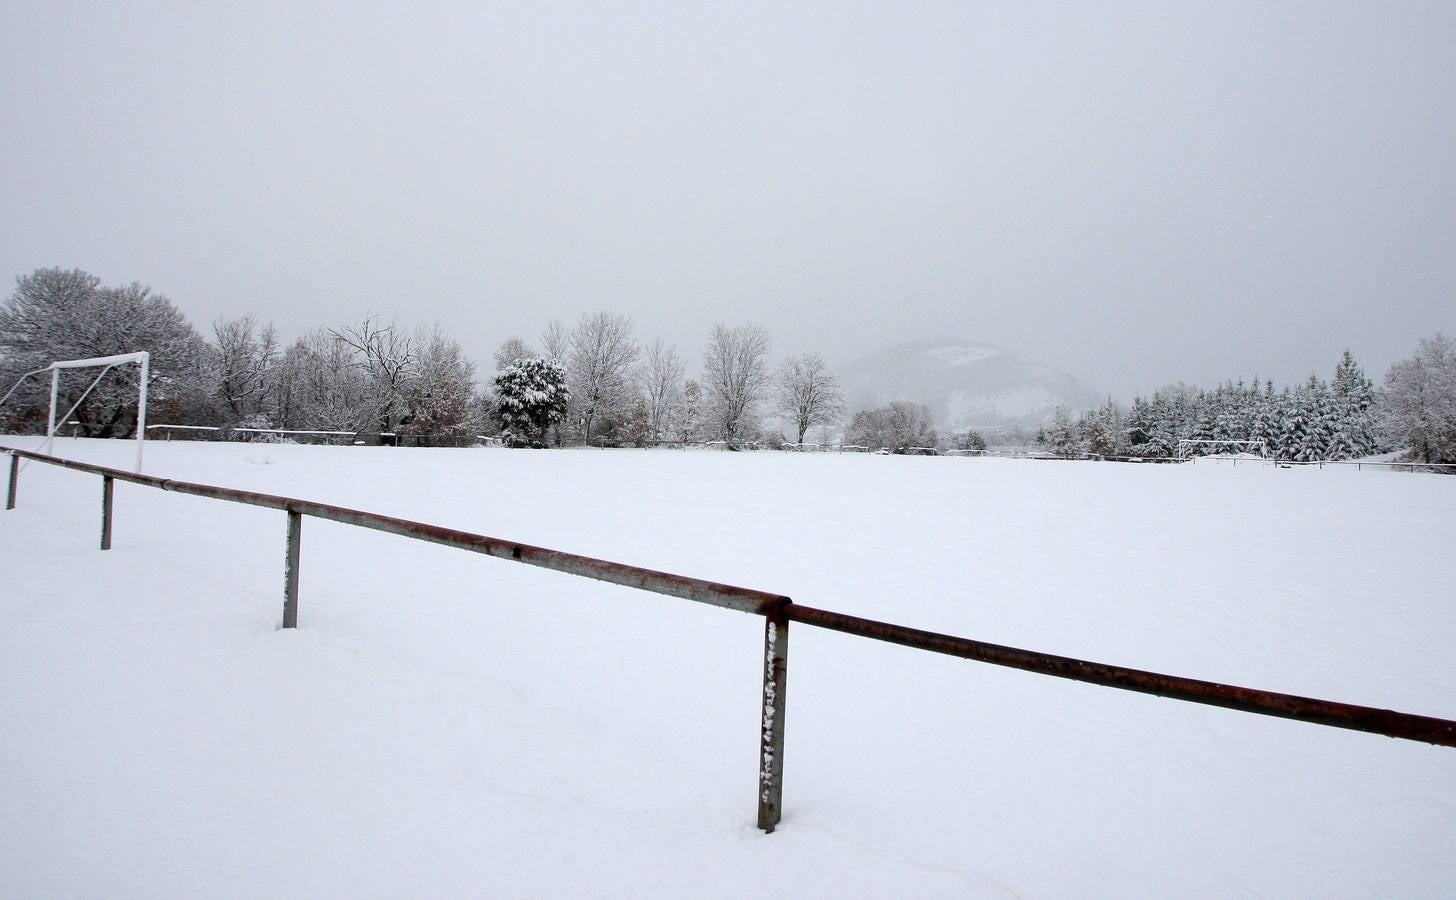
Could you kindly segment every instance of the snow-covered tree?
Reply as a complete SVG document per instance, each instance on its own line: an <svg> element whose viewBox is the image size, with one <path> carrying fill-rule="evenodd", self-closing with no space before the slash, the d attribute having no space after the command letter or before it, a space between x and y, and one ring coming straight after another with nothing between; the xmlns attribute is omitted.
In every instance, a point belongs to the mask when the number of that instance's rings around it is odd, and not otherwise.
<svg viewBox="0 0 1456 900"><path fill-rule="evenodd" d="M1262 392L1256 392L1249 440L1265 440L1266 453L1271 457L1279 458L1281 447L1282 424L1280 420L1280 404L1273 390L1273 384L1270 380L1266 381Z"/></svg>
<svg viewBox="0 0 1456 900"><path fill-rule="evenodd" d="M832 373L818 353L808 353L801 356L786 359L779 370L776 383L778 408L792 423L797 433L796 442L802 444L809 428L818 425L833 425L842 420L845 408L844 397Z"/></svg>
<svg viewBox="0 0 1456 900"><path fill-rule="evenodd" d="M334 337L353 352L353 365L364 374L367 386L368 413L380 432L392 432L407 412L405 394L411 382L419 374L419 350L416 338L393 323L384 326L373 315L367 315L360 323L330 332Z"/></svg>
<svg viewBox="0 0 1456 900"><path fill-rule="evenodd" d="M1141 397L1135 397L1127 418L1127 437L1130 454L1143 458L1157 458L1166 454L1154 442L1154 434L1158 423L1151 402Z"/></svg>
<svg viewBox="0 0 1456 900"><path fill-rule="evenodd" d="M42 368L57 360L98 357L146 350L151 353L149 404L155 420L157 412L206 409L203 363L207 353L206 344L169 299L138 283L106 288L97 277L81 270L42 269L18 278L15 293L0 306L0 378L6 391L25 372ZM74 415L86 434L96 437L129 436L135 429L138 368L126 366L110 370ZM15 393L0 412L7 427L43 430L48 414L49 384L35 375ZM100 374L99 370L69 370L61 374L61 402L68 406Z"/></svg>
<svg viewBox="0 0 1456 900"><path fill-rule="evenodd" d="M604 420L600 439L605 445L641 447L653 446L658 440L652 429L651 416L646 397L638 395L626 409Z"/></svg>
<svg viewBox="0 0 1456 900"><path fill-rule="evenodd" d="M522 339L516 336L509 336L497 348L494 354L494 363L497 373L514 364L518 360L538 356Z"/></svg>
<svg viewBox="0 0 1456 900"><path fill-rule="evenodd" d="M674 410L681 402L685 367L675 348L657 339L648 347L637 375L641 394L645 404L650 440L655 443L670 431L670 421Z"/></svg>
<svg viewBox="0 0 1456 900"><path fill-rule="evenodd" d="M1456 342L1438 332L1431 340L1422 339L1414 356L1395 363L1387 373L1382 394L1383 424L1389 439L1398 446L1408 446L1413 456L1424 462L1456 462Z"/></svg>
<svg viewBox="0 0 1456 900"><path fill-rule="evenodd" d="M1110 399L1103 407L1090 411L1084 415L1079 423L1080 443L1089 454L1100 457L1111 457L1120 455L1126 450L1123 433L1123 418L1120 411Z"/></svg>
<svg viewBox="0 0 1456 900"><path fill-rule="evenodd" d="M1304 461L1316 461L1329 458L1329 454L1335 410L1331 399L1328 385L1312 374L1305 386L1295 395L1300 406L1299 413L1305 425L1302 443L1295 453L1294 458Z"/></svg>
<svg viewBox="0 0 1456 900"><path fill-rule="evenodd" d="M1337 365L1331 387L1333 398L1335 420L1332 424L1332 439L1335 445L1331 451L1332 459L1361 456L1377 451L1380 442L1377 434L1374 385L1355 360L1350 351L1346 349Z"/></svg>
<svg viewBox="0 0 1456 900"><path fill-rule="evenodd" d="M279 349L276 329L270 324L260 327L252 314L234 318L221 318L214 321L209 373L214 383L214 393L221 423L230 425L246 421L271 421L274 417L276 403L274 379L279 361Z"/></svg>
<svg viewBox="0 0 1456 900"><path fill-rule="evenodd" d="M329 330L317 329L300 338L285 352L277 373L278 426L293 429L364 432L377 427L377 407L367 373L359 366L355 350Z"/></svg>
<svg viewBox="0 0 1456 900"><path fill-rule="evenodd" d="M938 443L938 436L933 427L929 409L923 404L901 401L895 401L883 407L857 412L851 419L845 434L845 444L887 450L893 453L905 453L910 447L935 447Z"/></svg>
<svg viewBox="0 0 1456 900"><path fill-rule="evenodd" d="M747 437L755 426L758 406L766 398L770 380L767 364L769 336L762 326L752 324L730 327L718 322L713 326L704 352L702 384L705 403L705 416L709 431L716 437L730 442Z"/></svg>
<svg viewBox="0 0 1456 900"><path fill-rule="evenodd" d="M540 336L540 344L542 348L542 357L565 368L570 346L570 332L560 320L553 319L546 327ZM564 421L550 426L549 437L552 444L558 447L562 445L562 431L566 424ZM493 404L493 394L487 390L488 403Z"/></svg>
<svg viewBox="0 0 1456 900"><path fill-rule="evenodd" d="M1076 426L1072 421L1068 410L1058 405L1055 411L1053 423L1047 430L1047 441L1053 453L1064 459L1076 459L1086 452Z"/></svg>
<svg viewBox="0 0 1456 900"><path fill-rule="evenodd" d="M986 451L988 442L982 433L974 429L970 429L957 435L954 441L956 449L979 451Z"/></svg>
<svg viewBox="0 0 1456 900"><path fill-rule="evenodd" d="M496 416L507 442L513 446L544 447L547 428L565 416L570 398L566 374L557 363L538 357L520 360L497 375L495 379Z"/></svg>
<svg viewBox="0 0 1456 900"><path fill-rule="evenodd" d="M1378 443L1373 424L1375 405L1370 383L1347 350L1337 365L1334 382L1328 383L1313 375L1303 384L1276 392L1272 383L1256 376L1251 384L1224 382L1210 392L1179 383L1157 389L1150 398L1135 397L1124 424L1108 429L1120 451L1144 458L1162 458L1177 454L1180 440L1229 441L1263 441L1271 457L1309 461L1346 458L1372 452ZM1189 454L1225 452L1228 446L1217 443L1183 448ZM1098 428L1089 412L1082 418L1082 437L1092 442ZM1119 413L1106 407L1101 412L1102 418Z"/></svg>
<svg viewBox="0 0 1456 900"><path fill-rule="evenodd" d="M540 338L543 351L542 355L545 359L555 362L564 366L570 349L570 333L564 324L558 320L552 320L544 330Z"/></svg>
<svg viewBox="0 0 1456 900"><path fill-rule="evenodd" d="M407 385L403 396L409 413L400 428L402 434L410 436L415 443L433 446L464 446L474 441L477 422L476 409L473 405L475 369L459 344L436 329L417 338L419 357L418 373Z"/></svg>
<svg viewBox="0 0 1456 900"><path fill-rule="evenodd" d="M580 426L580 439L590 441L593 427L601 418L624 414L634 398L634 386L630 375L640 352L632 335L632 322L628 317L602 311L583 315L570 333L565 369L572 400L572 417Z"/></svg>
<svg viewBox="0 0 1456 900"><path fill-rule="evenodd" d="M689 378L684 384L679 402L669 411L670 430L675 439L683 443L701 440L704 434L704 396L700 383Z"/></svg>

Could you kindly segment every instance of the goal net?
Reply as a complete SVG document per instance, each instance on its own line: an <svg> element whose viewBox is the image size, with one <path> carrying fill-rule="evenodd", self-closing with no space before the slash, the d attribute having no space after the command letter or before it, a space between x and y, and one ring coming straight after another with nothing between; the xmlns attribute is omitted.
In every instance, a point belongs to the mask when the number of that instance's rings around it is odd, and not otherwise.
<svg viewBox="0 0 1456 900"><path fill-rule="evenodd" d="M1187 459L1200 456L1219 455L1251 455L1267 459L1267 449L1265 440L1223 440L1201 439L1182 439L1177 442L1177 459Z"/></svg>
<svg viewBox="0 0 1456 900"><path fill-rule="evenodd" d="M111 356L74 360L56 361L44 368L25 373L0 401L2 405L28 377L50 371L51 379L46 436L41 446L41 452L49 453L52 449L57 429L69 419L110 370L122 365L135 364L140 366L136 431L136 471L140 471L143 460L150 358L149 352L142 351ZM57 413L61 370L99 368L101 370L66 412L58 417Z"/></svg>

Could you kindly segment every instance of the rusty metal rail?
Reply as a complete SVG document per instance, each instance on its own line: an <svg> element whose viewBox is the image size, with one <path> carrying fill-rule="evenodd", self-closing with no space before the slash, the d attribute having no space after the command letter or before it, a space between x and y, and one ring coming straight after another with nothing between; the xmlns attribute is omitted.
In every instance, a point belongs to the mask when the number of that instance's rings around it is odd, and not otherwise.
<svg viewBox="0 0 1456 900"><path fill-rule="evenodd" d="M287 514L282 627L297 627L302 517L306 515L519 562L562 572L765 617L762 712L759 728L758 827L771 833L781 818L789 622L793 622L951 656L1094 684L1218 707L1456 748L1456 721L1278 693L1138 670L998 645L871 620L793 603L787 596L627 565L404 519L305 500L161 478L10 448L2 448L11 455L6 510L16 507L19 463L22 458L103 477L102 550L111 548L113 481L118 480L174 492L280 510Z"/></svg>
<svg viewBox="0 0 1456 900"><path fill-rule="evenodd" d="M792 603L785 611L791 621L923 650L1083 682L1218 707L1440 745L1456 747L1456 721L1447 720L1180 677L1042 653L894 625Z"/></svg>

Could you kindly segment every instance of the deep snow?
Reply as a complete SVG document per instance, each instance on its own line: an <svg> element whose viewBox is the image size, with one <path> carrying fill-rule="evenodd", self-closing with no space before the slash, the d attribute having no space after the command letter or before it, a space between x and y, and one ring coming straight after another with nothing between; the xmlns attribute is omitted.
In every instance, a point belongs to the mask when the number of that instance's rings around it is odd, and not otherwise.
<svg viewBox="0 0 1456 900"><path fill-rule="evenodd" d="M114 550L98 552L100 479L32 463L21 475L19 509L0 514L0 891L5 896L631 895L756 896L1448 896L1456 874L1456 751L1152 698L981 665L795 626L789 664L784 822L773 836L753 829L763 624L758 618L306 518L298 631L280 631L284 514L118 484ZM149 473L305 497L791 595L808 604L1000 643L1250 686L1456 719L1455 478L1398 472L687 451L392 450L174 442L148 444ZM128 467L133 449L122 442L60 440L57 454Z"/></svg>

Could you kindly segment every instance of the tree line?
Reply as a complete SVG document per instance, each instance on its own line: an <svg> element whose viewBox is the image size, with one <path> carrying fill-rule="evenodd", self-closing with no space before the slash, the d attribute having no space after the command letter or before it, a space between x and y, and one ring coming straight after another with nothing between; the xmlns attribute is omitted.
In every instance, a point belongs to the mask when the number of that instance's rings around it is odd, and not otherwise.
<svg viewBox="0 0 1456 900"><path fill-rule="evenodd" d="M168 298L138 283L109 287L88 272L52 268L18 277L16 291L0 307L0 392L26 373L56 361L148 350L152 355L149 414L151 422L238 428L341 432L358 438L437 446L467 445L486 435L516 446L609 445L644 446L705 441L803 444L813 428L844 426L841 444L898 452L931 447L986 448L976 431L939 435L924 404L900 401L847 416L844 396L821 356L812 352L770 364L770 335L758 324L714 324L705 341L700 372L692 378L678 349L660 340L639 342L630 318L604 311L584 314L574 322L550 321L533 343L511 336L494 348L494 372L482 379L462 344L437 327L403 327L367 314L354 323L315 329L289 343L252 315L218 319L204 338ZM1316 377L1276 390L1271 381L1227 382L1210 391L1174 384L1124 406L1111 402L1075 417L1062 408L1035 441L1058 455L1153 458L1230 450L1230 441L1260 441L1275 458L1303 461L1357 457L1382 450L1410 448L1412 459L1456 463L1456 345L1439 333L1389 370L1379 390L1346 350L1329 381ZM108 373L73 416L79 433L95 437L128 436L136 428L136 372L127 366ZM0 409L0 430L42 432L48 416L48 383L32 377ZM75 369L62 373L62 401L68 407L96 374Z"/></svg>
<svg viewBox="0 0 1456 900"><path fill-rule="evenodd" d="M1036 442L1062 457L1130 457L1153 459L1220 453L1259 445L1272 458L1302 462L1349 459L1407 448L1410 460L1432 463L1456 463L1456 344L1440 333L1420 344L1415 354L1392 365L1379 391L1347 349L1340 358L1329 382L1312 374L1305 382L1276 390L1272 381L1227 382L1210 391L1177 384L1134 399L1130 408L1111 402L1074 418L1064 409L1058 409L1053 423L1037 435Z"/></svg>
<svg viewBox="0 0 1456 900"><path fill-rule="evenodd" d="M630 318L604 311L584 314L575 323L549 322L533 346L517 336L505 339L494 351L494 375L481 380L463 345L437 327L406 328L371 315L346 325L318 328L286 344L273 326L248 315L214 321L208 338L201 335L168 298L138 284L112 288L81 270L42 269L18 278L15 292L0 308L0 380L5 390L23 374L57 361L147 350L152 353L149 413L151 422L253 429L332 431L421 445L460 446L494 435L515 446L541 446L585 443L644 446L672 441L788 441L764 417L783 422L801 444L812 427L837 425L844 415L844 399L823 358L813 352L770 365L770 337L763 326L715 324L706 338L701 374L689 379L682 354L661 340L639 343ZM72 418L81 434L95 437L127 436L136 428L136 373L128 367L109 372ZM43 431L47 419L49 384L33 377L0 410L0 427L12 431ZM97 373L63 371L62 393L75 399Z"/></svg>

